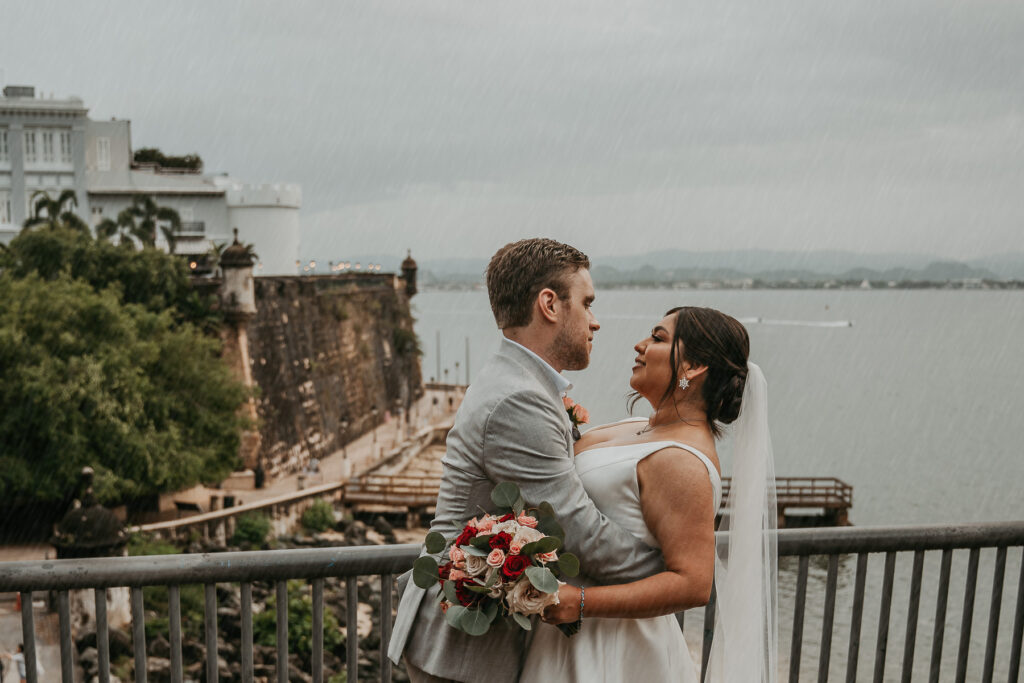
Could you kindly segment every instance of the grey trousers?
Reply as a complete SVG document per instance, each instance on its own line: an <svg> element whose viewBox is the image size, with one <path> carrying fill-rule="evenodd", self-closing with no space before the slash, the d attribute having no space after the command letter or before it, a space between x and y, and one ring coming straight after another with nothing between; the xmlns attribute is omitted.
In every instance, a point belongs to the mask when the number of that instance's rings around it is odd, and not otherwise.
<svg viewBox="0 0 1024 683"><path fill-rule="evenodd" d="M449 679L437 677L423 671L405 659L405 667L410 679L410 683L459 683Z"/></svg>

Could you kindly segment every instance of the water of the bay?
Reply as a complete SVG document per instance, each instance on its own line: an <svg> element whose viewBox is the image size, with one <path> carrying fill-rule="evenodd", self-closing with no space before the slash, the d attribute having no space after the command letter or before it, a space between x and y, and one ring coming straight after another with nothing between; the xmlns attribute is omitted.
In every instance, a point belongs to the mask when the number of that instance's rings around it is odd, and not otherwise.
<svg viewBox="0 0 1024 683"><path fill-rule="evenodd" d="M769 383L770 416L777 473L781 476L836 476L855 487L851 522L860 526L1016 520L1024 515L1020 481L1024 480L1024 357L1024 292L1010 291L890 290L599 290L594 310L603 327L596 335L590 369L568 374L574 385L570 395L590 410L594 425L623 418L635 345L670 307L681 305L713 306L742 320L751 335L752 359L763 367ZM484 290L420 293L413 301L424 352L423 375L463 382L471 378L496 348L499 340ZM916 676L926 675L932 644L938 553L927 553L914 659ZM805 677L813 677L818 660L826 565L812 563L802 661ZM980 679L988 623L994 552L984 552L979 575L968 680ZM854 557L841 563L831 668L832 678L844 677L855 566ZM881 583L882 557L871 556L857 679L871 678L879 620L877 588ZM1013 550L1008 558L996 670L998 678L1005 678L1021 557ZM903 654L911 558L899 558L888 649ZM946 623L951 633L960 631L967 552L955 553ZM784 608L791 604L796 570L784 562L779 576ZM952 676L960 643L951 635L943 646L944 669ZM784 654L788 653L792 615L783 612L780 631ZM900 679L899 656L889 655L884 679ZM730 475L727 438L720 449L724 475Z"/></svg>

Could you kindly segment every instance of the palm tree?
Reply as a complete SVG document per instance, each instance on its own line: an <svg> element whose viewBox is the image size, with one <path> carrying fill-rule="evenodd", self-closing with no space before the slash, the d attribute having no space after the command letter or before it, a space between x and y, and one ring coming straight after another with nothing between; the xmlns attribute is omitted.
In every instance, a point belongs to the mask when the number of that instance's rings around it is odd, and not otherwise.
<svg viewBox="0 0 1024 683"><path fill-rule="evenodd" d="M130 208L131 214L136 221L130 233L145 246L151 247L155 246L158 224L161 220L171 223L170 235L180 231L181 221L178 212L170 208L158 206L149 195L136 195ZM173 253L176 240L169 238L170 250ZM168 236L168 231L164 230L164 235Z"/></svg>
<svg viewBox="0 0 1024 683"><path fill-rule="evenodd" d="M76 193L71 189L65 189L55 200L47 191L37 190L31 195L32 215L23 223L23 230L28 230L38 226L43 226L51 230L67 227L88 234L89 230L87 223L73 211L78 205Z"/></svg>
<svg viewBox="0 0 1024 683"><path fill-rule="evenodd" d="M96 227L96 232L97 238L104 241L108 241L117 236L121 245L134 247L134 243L131 236L135 226L134 215L130 206L118 213L116 220L112 220L108 218L103 219Z"/></svg>

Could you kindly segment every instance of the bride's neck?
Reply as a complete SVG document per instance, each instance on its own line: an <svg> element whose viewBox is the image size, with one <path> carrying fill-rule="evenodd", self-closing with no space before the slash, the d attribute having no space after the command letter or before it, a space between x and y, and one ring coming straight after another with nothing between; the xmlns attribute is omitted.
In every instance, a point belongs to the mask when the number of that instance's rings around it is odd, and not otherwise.
<svg viewBox="0 0 1024 683"><path fill-rule="evenodd" d="M649 424L653 428L675 423L702 423L707 421L706 409L701 405L685 401L665 402L656 409L649 420Z"/></svg>

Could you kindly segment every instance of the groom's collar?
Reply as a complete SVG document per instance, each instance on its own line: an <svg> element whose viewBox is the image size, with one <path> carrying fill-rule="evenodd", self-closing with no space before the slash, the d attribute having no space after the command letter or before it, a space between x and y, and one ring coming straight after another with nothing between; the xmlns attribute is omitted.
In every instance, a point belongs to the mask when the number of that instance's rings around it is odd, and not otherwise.
<svg viewBox="0 0 1024 683"><path fill-rule="evenodd" d="M566 391L572 388L571 382L556 371L553 367L537 354L528 348L502 335L502 341L515 347L521 350L534 359L541 367L549 377L559 395L564 395Z"/></svg>

